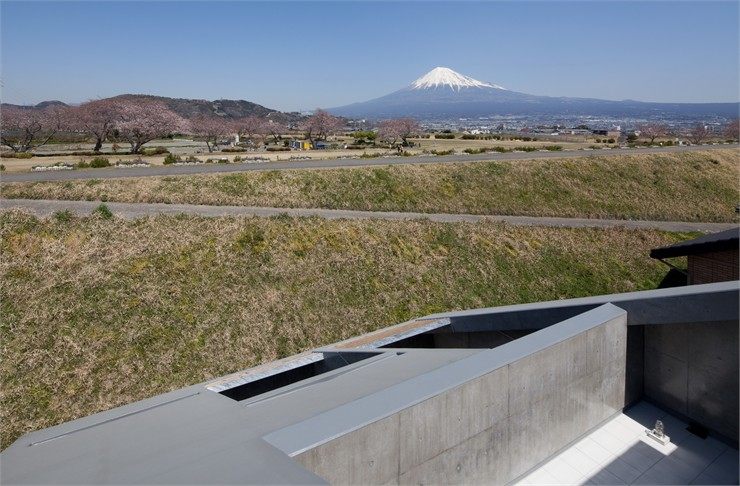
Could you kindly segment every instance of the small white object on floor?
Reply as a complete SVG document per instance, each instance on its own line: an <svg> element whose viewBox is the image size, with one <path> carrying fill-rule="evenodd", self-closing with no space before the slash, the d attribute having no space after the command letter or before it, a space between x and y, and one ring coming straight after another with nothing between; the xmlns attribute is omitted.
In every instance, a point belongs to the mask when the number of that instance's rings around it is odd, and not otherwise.
<svg viewBox="0 0 740 486"><path fill-rule="evenodd" d="M664 423L660 420L656 420L655 428L651 430L646 430L647 435L651 438L659 442L660 444L665 445L670 442L670 437L665 434Z"/></svg>

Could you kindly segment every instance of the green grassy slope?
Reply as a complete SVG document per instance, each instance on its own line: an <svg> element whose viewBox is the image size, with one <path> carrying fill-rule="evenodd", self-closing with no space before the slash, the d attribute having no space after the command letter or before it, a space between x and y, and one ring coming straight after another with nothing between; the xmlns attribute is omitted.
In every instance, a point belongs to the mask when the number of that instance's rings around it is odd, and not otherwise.
<svg viewBox="0 0 740 486"><path fill-rule="evenodd" d="M0 364L3 447L24 433L356 335L426 313L654 288L667 269L648 257L649 249L683 239L688 235L643 231L512 227L499 224L455 224L379 221L330 221L318 219L161 217L129 221L92 217L79 219L63 216L42 220L16 211L0 213L2 260L0 264L3 360Z"/></svg>
<svg viewBox="0 0 740 486"><path fill-rule="evenodd" d="M409 165L368 168L252 172L235 174L33 183L6 183L2 185L3 197L210 204L396 211L640 219L721 222L736 221L734 209L740 197L738 182L740 175L738 149L676 154L613 156L595 155L591 157L543 160L482 162L458 164Z"/></svg>

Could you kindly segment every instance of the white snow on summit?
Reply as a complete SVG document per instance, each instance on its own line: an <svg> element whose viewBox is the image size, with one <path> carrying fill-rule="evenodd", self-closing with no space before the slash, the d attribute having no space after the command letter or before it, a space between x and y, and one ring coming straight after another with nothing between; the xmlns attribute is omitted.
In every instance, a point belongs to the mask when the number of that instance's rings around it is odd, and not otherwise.
<svg viewBox="0 0 740 486"><path fill-rule="evenodd" d="M451 69L444 67L437 67L432 70L412 83L411 89L423 89L436 88L442 86L446 86L458 91L462 88L469 88L471 87L484 88L506 89L500 86L479 81L470 77L458 73Z"/></svg>

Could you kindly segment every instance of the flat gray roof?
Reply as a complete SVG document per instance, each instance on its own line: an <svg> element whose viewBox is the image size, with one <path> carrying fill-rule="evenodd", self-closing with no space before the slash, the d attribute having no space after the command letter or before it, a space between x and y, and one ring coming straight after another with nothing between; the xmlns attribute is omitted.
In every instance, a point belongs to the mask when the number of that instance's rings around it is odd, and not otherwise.
<svg viewBox="0 0 740 486"><path fill-rule="evenodd" d="M740 249L740 229L736 227L734 228L701 236L697 238L677 243L672 245L651 250L650 256L657 259L699 254L709 252Z"/></svg>

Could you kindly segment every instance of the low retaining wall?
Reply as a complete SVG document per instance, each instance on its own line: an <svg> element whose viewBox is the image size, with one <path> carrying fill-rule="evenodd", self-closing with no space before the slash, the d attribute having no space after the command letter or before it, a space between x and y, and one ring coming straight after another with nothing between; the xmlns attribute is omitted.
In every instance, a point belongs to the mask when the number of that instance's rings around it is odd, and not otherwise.
<svg viewBox="0 0 740 486"><path fill-rule="evenodd" d="M283 439L296 431L276 435L273 444L283 444L282 448L310 470L332 483L379 484L390 482L416 483L505 483L520 476L609 417L622 410L625 403L625 373L627 326L626 312L612 305L607 304L494 349L485 351L452 365L456 371L465 370L466 360L470 363L469 377L456 386L441 390L384 416L366 421L367 425L325 440L314 437L315 445L290 451ZM321 433L303 423L303 429ZM362 402L355 402L353 407L363 407ZM415 387L411 379L405 386Z"/></svg>

